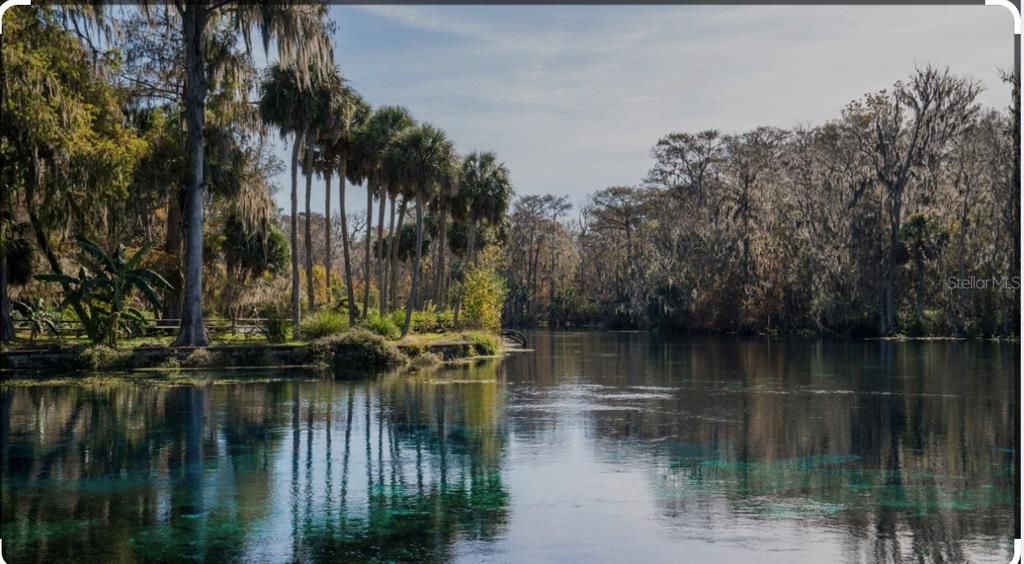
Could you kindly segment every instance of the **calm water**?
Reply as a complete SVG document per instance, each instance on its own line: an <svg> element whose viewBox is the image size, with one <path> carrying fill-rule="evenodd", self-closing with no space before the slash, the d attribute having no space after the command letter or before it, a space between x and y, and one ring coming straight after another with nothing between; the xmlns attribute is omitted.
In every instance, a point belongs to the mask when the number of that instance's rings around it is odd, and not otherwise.
<svg viewBox="0 0 1024 564"><path fill-rule="evenodd" d="M946 343L789 343L724 340L664 340L645 335L618 333L531 333L532 352L515 353L504 361L415 375L336 380L314 374L238 374L192 386L160 381L2 388L2 546L8 562L115 562L154 561L275 562L425 561L508 562L1009 562L1017 526L1017 345Z"/></svg>

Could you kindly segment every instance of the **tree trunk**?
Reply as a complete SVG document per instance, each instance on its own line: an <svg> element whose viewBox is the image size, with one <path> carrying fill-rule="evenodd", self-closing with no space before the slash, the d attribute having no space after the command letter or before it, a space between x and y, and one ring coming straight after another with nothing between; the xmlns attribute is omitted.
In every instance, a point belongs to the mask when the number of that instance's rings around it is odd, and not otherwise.
<svg viewBox="0 0 1024 564"><path fill-rule="evenodd" d="M476 254L476 239L478 226L475 219L470 218L469 221L467 241L467 254L470 263L475 267L477 263Z"/></svg>
<svg viewBox="0 0 1024 564"><path fill-rule="evenodd" d="M4 217L11 209L7 201L7 187L5 182L0 188L0 342L12 342L15 336L11 315L10 303L8 293L7 240L7 228L5 224L10 220ZM6 138L6 131L4 121L5 82L6 78L4 66L3 51L3 42L2 35L0 35L0 131Z"/></svg>
<svg viewBox="0 0 1024 564"><path fill-rule="evenodd" d="M311 147L307 145L305 152L305 174L306 178L305 193L305 238L304 242L307 298L307 311L311 311L315 310L315 295L313 271L313 255L311 226L312 222L311 213L312 163L313 152Z"/></svg>
<svg viewBox="0 0 1024 564"><path fill-rule="evenodd" d="M186 83L185 94L185 116L187 127L187 153L190 159L191 173L186 189L184 216L186 225L183 299L180 330L174 346L206 346L209 340L203 321L202 304L204 193L204 110L207 84L206 80L202 38L208 18L207 7L196 4L185 4L183 12Z"/></svg>
<svg viewBox="0 0 1024 564"><path fill-rule="evenodd" d="M381 317L385 314L385 302L386 288L383 237L383 232L386 202L385 191L381 190L379 201L379 206L377 230L377 249L376 258L378 265L378 285L379 295L378 297L379 313Z"/></svg>
<svg viewBox="0 0 1024 564"><path fill-rule="evenodd" d="M355 301L351 263L350 256L350 246L347 222L347 217L345 195L346 169L347 164L343 154L339 170L339 209L342 233L343 253L343 263L347 297L347 307L350 326L355 324Z"/></svg>
<svg viewBox="0 0 1024 564"><path fill-rule="evenodd" d="M371 281L371 242L372 236L373 196L375 189L375 182L372 174L367 180L367 218L365 247L364 270L363 308L361 315L364 319L368 315L369 299L369 292Z"/></svg>
<svg viewBox="0 0 1024 564"><path fill-rule="evenodd" d="M436 304L439 309L443 309L446 305L446 297L444 289L444 280L447 239L447 205L443 203L440 209L438 257L437 267L435 273L435 285L434 296Z"/></svg>
<svg viewBox="0 0 1024 564"><path fill-rule="evenodd" d="M331 191L330 187L331 179L331 170L324 171L325 191L325 209L324 213L325 217L324 225L325 231L325 272L328 307L332 301L331 285L332 251L331 228Z"/></svg>
<svg viewBox="0 0 1024 564"><path fill-rule="evenodd" d="M297 221L298 209L298 157L300 148L302 144L302 134L296 134L293 141L291 178L290 209L291 213L290 222L291 268L291 296L290 294L293 338L299 338L299 326L301 318L300 305L300 288L298 250L298 225Z"/></svg>
<svg viewBox="0 0 1024 564"><path fill-rule="evenodd" d="M183 279L181 268L182 234L184 230L182 215L182 210L185 193L184 187L178 185L168 196L166 227L164 245L164 252L169 256L174 258L174 265L176 270L177 278ZM163 309L163 316L169 319L178 318L181 314L181 298L183 288L177 287L165 292L166 296Z"/></svg>
<svg viewBox="0 0 1024 564"><path fill-rule="evenodd" d="M393 279L392 272L392 260L391 262L392 251L397 242L396 233L395 229L397 196L393 193L390 198L389 237L389 243L387 251L387 257L381 259L385 263L384 272L384 277L387 282L383 284L384 288L382 296L383 307L385 311L391 311L391 302L389 297L392 292L391 284Z"/></svg>
<svg viewBox="0 0 1024 564"><path fill-rule="evenodd" d="M423 234L423 203L422 186L416 196L416 242L415 257L412 275L412 279L409 299L406 304L406 313L401 335L406 336L409 332L411 321L413 307L418 297L419 272L422 257L421 254Z"/></svg>
<svg viewBox="0 0 1024 564"><path fill-rule="evenodd" d="M390 309L395 309L398 301L398 253L401 240L401 233L405 218L408 203L407 199L404 195L399 210L396 228L391 231L394 233L394 243L390 249L390 260L391 264L389 289L390 293Z"/></svg>
<svg viewBox="0 0 1024 564"><path fill-rule="evenodd" d="M899 235L901 216L901 190L891 190L890 195L890 241L886 263L886 270L884 278L884 316L882 326L882 335L892 335L896 330L895 307L896 300L895 295L895 282L897 262L897 254L900 241Z"/></svg>

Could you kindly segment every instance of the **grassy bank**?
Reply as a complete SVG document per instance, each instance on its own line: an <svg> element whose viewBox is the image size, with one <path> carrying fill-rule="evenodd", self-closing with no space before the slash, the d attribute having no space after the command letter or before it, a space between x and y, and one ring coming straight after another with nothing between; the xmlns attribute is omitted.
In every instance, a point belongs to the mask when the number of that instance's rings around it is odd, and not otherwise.
<svg viewBox="0 0 1024 564"><path fill-rule="evenodd" d="M224 368L274 367L332 367L355 372L400 369L416 369L499 354L501 348L500 340L496 335L482 332L445 333L412 335L400 340L394 340L362 328L355 328L319 338L282 344L259 342L221 344L200 348L176 348L152 343L114 348L80 344L54 343L47 346L25 346L0 352L0 369L31 372L81 372L151 370L178 370Z"/></svg>

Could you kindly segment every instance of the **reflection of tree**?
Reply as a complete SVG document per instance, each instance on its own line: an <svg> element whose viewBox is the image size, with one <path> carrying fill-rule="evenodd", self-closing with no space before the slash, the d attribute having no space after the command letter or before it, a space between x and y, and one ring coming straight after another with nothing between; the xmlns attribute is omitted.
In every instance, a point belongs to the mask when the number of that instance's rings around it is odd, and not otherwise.
<svg viewBox="0 0 1024 564"><path fill-rule="evenodd" d="M274 402L259 405L235 395L245 389L216 386L169 387L123 384L57 387L3 388L5 426L0 431L7 455L2 459L4 539L12 561L116 561L131 558L151 561L193 559L234 561L242 557L247 522L266 514L266 474L250 471L273 448ZM214 403L224 409L215 419L210 409ZM260 397L273 395L270 385Z"/></svg>
<svg viewBox="0 0 1024 564"><path fill-rule="evenodd" d="M314 561L435 561L449 558L455 538L493 539L506 519L508 497L500 472L502 435L499 426L501 389L497 382L495 364L446 373L444 379L435 374L419 377L397 376L381 378L367 385L361 406L350 395L346 415L345 453L343 460L340 523L327 519L314 521L304 528L304 558ZM365 463L366 497L365 510L349 507L354 503L346 498L348 481L353 479L348 471L350 444L360 444ZM353 429L353 419L363 424ZM459 383L444 383L453 379Z"/></svg>
<svg viewBox="0 0 1024 564"><path fill-rule="evenodd" d="M355 382L336 381L218 382L177 386L124 382L100 385L0 388L3 489L3 536L10 561L34 560L47 561L244 561L272 550L271 560L345 561L358 560L432 560L450 557L456 539L494 539L506 519L508 495L500 473L504 435L500 426L503 388L498 382L497 367L492 364L414 377L395 375Z"/></svg>
<svg viewBox="0 0 1024 564"><path fill-rule="evenodd" d="M661 518L681 524L711 520L725 510L736 518L799 520L845 531L854 558L884 561L964 561L964 539L1016 538L1016 394L1019 354L1003 343L809 343L700 339L666 343L654 337L618 334L576 336L537 334L530 337L537 356L515 356L506 361L509 372L537 374L530 382L545 382L578 394L577 404L615 408L578 411L602 457L612 453L636 464L646 458L652 471L651 483ZM518 436L559 424L543 405L551 397L538 398L512 387L510 393L522 409L512 423ZM615 394L651 392L653 386L656 398L614 399ZM615 351L615 356L600 356L597 351Z"/></svg>

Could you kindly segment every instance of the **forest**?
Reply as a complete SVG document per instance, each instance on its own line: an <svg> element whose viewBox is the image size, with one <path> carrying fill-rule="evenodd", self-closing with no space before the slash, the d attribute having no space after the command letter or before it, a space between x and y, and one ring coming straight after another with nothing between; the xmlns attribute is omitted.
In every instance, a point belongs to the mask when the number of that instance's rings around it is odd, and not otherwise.
<svg viewBox="0 0 1024 564"><path fill-rule="evenodd" d="M555 195L524 196L515 201L509 216L508 295L504 317L510 324L563 326L600 325L621 328L656 328L672 332L796 334L851 337L900 336L994 337L1018 335L1020 308L1019 90L1014 76L1003 76L1013 100L1011 108L983 108L977 102L979 83L946 69L923 66L885 91L866 94L840 109L838 117L826 123L785 130L767 126L732 135L714 130L668 133L652 146L649 173L632 186L611 186L594 192L575 213L566 198Z"/></svg>
<svg viewBox="0 0 1024 564"><path fill-rule="evenodd" d="M359 325L395 340L412 332L550 326L773 335L1009 337L1018 335L1020 310L1019 80L1003 76L1013 102L1005 109L979 105L980 83L951 69L922 66L886 89L856 98L827 123L784 130L767 126L740 133L678 130L652 140L650 171L634 185L599 187L576 209L565 195L540 195L514 183L510 167L486 149L460 153L445 131L400 106L370 104L345 77L330 40L335 27L322 4L187 4L113 8L69 5L8 12L0 41L0 165L0 341L57 334L71 320L95 344L136 337L157 322L174 323L173 345L207 345L209 319L259 318L263 335L271 341L317 337ZM345 199L355 189L367 199L366 209L349 210ZM313 183L323 186L323 213L312 211ZM275 157L274 138L288 146L288 163ZM277 209L276 191L288 190L290 207ZM289 186L273 185L282 170L289 174ZM267 67L257 64L257 52L266 53Z"/></svg>

